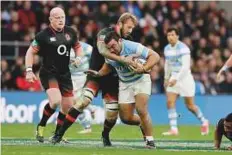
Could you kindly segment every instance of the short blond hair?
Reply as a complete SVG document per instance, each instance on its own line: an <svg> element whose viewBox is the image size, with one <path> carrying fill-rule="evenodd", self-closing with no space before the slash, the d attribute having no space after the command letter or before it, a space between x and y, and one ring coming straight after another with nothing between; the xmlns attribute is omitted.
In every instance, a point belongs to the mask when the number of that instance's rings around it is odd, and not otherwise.
<svg viewBox="0 0 232 155"><path fill-rule="evenodd" d="M129 19L131 19L136 26L138 22L136 16L128 12L124 13L123 13L118 20L118 23L121 23L119 22L123 23Z"/></svg>

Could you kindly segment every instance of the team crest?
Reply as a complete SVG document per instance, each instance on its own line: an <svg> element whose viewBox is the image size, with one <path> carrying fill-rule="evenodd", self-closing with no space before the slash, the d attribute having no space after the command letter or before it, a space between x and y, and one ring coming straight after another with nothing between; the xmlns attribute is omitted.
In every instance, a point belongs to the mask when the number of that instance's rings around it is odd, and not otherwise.
<svg viewBox="0 0 232 155"><path fill-rule="evenodd" d="M69 34L66 33L65 36L66 40L69 41L71 39Z"/></svg>

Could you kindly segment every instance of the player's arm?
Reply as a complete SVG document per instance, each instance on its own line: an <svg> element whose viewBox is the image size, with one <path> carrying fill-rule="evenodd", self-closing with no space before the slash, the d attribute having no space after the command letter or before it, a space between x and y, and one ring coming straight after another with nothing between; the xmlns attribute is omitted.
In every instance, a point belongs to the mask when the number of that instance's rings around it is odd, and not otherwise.
<svg viewBox="0 0 232 155"><path fill-rule="evenodd" d="M157 64L160 59L160 56L155 51L151 50L148 51L147 61L144 65L143 67L145 72L147 72L153 68L155 64Z"/></svg>
<svg viewBox="0 0 232 155"><path fill-rule="evenodd" d="M222 73L228 70L228 68L232 67L232 54L223 66L219 71L217 75L217 79L219 80L220 78Z"/></svg>
<svg viewBox="0 0 232 155"><path fill-rule="evenodd" d="M33 64L33 60L34 54L36 54L39 50L38 42L35 40L34 40L28 49L26 53L25 59L26 73L26 80L29 82L35 82L33 81L37 79L33 72L32 68Z"/></svg>
<svg viewBox="0 0 232 155"><path fill-rule="evenodd" d="M110 52L108 50L104 42L105 41L98 40L97 42L97 46L99 53L105 57L105 58L110 59L115 61L120 62L124 64L129 65L133 64L132 58L134 57L126 57L117 55Z"/></svg>
<svg viewBox="0 0 232 155"><path fill-rule="evenodd" d="M216 149L220 149L220 147L222 139L223 134L221 130L222 127L223 129L223 123L222 125L223 121L221 119L218 123L218 124L215 129L214 134L214 146Z"/></svg>
<svg viewBox="0 0 232 155"><path fill-rule="evenodd" d="M154 66L156 64L157 64L160 59L160 56L156 52L152 50L147 48L141 44L135 43L137 44L130 44L136 46L135 53L136 57L140 57L146 60L146 63L142 65L136 64L134 71L134 72L139 73L146 73L150 71Z"/></svg>
<svg viewBox="0 0 232 155"><path fill-rule="evenodd" d="M95 77L100 77L108 75L110 73L111 73L112 70L111 69L110 65L106 63L104 63L102 67L99 71L92 70L90 69L84 73L91 75Z"/></svg>
<svg viewBox="0 0 232 155"><path fill-rule="evenodd" d="M171 76L169 82L168 86L172 87L173 86L175 85L177 81L180 81L181 77L183 77L186 73L189 70L190 66L191 59L190 52L189 48L184 48L182 53L183 53L181 57L181 61L182 65L180 71L176 74Z"/></svg>

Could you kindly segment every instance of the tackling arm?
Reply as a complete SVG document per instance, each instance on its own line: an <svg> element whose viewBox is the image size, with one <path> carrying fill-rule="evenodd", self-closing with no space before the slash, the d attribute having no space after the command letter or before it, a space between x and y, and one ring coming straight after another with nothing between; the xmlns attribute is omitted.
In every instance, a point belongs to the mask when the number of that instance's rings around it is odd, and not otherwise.
<svg viewBox="0 0 232 155"><path fill-rule="evenodd" d="M105 44L104 41L97 41L97 46L99 53L105 57L105 58L113 60L119 62L123 63L128 65L133 64L132 58L128 57L120 56L109 52L108 49L107 49Z"/></svg>

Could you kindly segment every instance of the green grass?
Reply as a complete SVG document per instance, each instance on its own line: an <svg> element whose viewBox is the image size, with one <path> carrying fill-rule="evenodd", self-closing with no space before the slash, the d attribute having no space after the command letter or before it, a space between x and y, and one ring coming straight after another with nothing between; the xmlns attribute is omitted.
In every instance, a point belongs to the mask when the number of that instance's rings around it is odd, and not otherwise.
<svg viewBox="0 0 232 155"><path fill-rule="evenodd" d="M154 136L157 142L157 150L149 150L144 148L144 143L141 139L141 134L138 127L129 126L121 125L117 125L112 131L111 137L113 145L113 147L109 148L104 148L101 143L100 138L102 127L101 125L94 125L92 134L81 135L76 132L81 130L80 125L74 124L66 133L65 137L69 139L71 143L69 144L63 144L53 145L47 142L43 144L37 143L34 139L34 135L36 126L31 124L2 124L1 129L2 155L117 155L133 155L139 155L137 154L149 155L158 153L160 155L165 155L172 152L172 155L183 155L187 153L189 155L211 155L230 154L232 153L225 150L219 151L215 151L213 148L213 127L211 127L211 131L209 135L205 136L200 135L200 126L182 126L179 128L180 136L175 136L165 137L161 135L162 132L167 130L169 126L154 126ZM54 125L48 125L45 130L44 136L47 138L51 136L53 131L55 127ZM231 144L227 140L223 142L223 149Z"/></svg>

